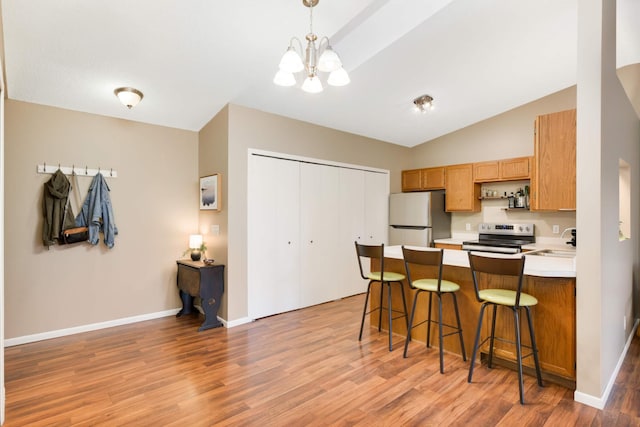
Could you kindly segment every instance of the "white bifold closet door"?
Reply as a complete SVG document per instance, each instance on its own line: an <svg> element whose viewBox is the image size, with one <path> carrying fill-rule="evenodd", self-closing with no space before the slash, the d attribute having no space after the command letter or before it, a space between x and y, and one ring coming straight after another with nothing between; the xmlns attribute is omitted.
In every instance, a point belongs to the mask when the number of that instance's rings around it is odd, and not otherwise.
<svg viewBox="0 0 640 427"><path fill-rule="evenodd" d="M257 155L249 155L248 254L247 269L249 318L258 318L337 299L366 291L366 282L359 276L354 241L379 244L386 243L388 210L387 202L389 190L388 173Z"/></svg>

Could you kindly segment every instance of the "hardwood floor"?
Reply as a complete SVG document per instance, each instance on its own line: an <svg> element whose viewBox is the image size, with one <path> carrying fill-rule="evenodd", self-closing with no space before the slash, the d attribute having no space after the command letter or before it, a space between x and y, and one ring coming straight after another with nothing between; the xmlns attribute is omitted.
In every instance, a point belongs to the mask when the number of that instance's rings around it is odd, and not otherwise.
<svg viewBox="0 0 640 427"><path fill-rule="evenodd" d="M474 370L474 383L467 384L468 362L453 354L445 354L445 375L439 374L438 349L425 349L422 343L412 342L409 358L402 358L403 337L395 336L394 352L388 352L387 334L368 327L360 343L357 338L364 295L267 318L230 329L220 328L196 332L202 319L170 317L14 347L5 349L6 426L179 426L243 425L276 426L376 425L463 426L640 426L640 337L635 337L605 410L600 411L573 401L573 391L551 384L539 389L533 377L525 377L525 407L518 403L517 373L498 366L491 370L483 366Z"/></svg>

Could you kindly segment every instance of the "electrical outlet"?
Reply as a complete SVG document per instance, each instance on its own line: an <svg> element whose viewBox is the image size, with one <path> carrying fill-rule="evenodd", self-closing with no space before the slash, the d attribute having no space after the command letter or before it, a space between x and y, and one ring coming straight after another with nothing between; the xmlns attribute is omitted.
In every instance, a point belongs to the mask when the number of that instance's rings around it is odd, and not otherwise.
<svg viewBox="0 0 640 427"><path fill-rule="evenodd" d="M559 225L553 225L552 230L553 234L558 234L559 232Z"/></svg>
<svg viewBox="0 0 640 427"><path fill-rule="evenodd" d="M466 227L465 225L466 231L470 231L471 229L471 225L470 223L466 223Z"/></svg>

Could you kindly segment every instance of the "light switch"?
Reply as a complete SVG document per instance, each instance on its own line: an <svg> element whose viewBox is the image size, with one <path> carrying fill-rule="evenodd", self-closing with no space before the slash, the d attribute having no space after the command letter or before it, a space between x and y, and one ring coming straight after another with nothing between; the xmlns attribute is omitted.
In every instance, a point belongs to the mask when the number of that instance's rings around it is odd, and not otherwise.
<svg viewBox="0 0 640 427"><path fill-rule="evenodd" d="M215 235L219 235L220 231L220 226L218 225L211 225L211 234Z"/></svg>

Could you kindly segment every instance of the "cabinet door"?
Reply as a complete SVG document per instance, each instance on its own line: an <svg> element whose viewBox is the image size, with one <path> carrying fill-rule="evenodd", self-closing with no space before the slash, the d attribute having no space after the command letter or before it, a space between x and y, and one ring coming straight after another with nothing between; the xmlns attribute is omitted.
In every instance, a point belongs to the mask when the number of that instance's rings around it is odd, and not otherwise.
<svg viewBox="0 0 640 427"><path fill-rule="evenodd" d="M367 171L364 173L365 191L365 223L364 244L379 244L388 242L388 221L389 191L389 173L373 172Z"/></svg>
<svg viewBox="0 0 640 427"><path fill-rule="evenodd" d="M422 169L417 169L415 170L402 170L402 192L418 191L422 190Z"/></svg>
<svg viewBox="0 0 640 427"><path fill-rule="evenodd" d="M537 117L535 124L534 155L534 166L531 193L531 210L575 210L576 206L576 109Z"/></svg>
<svg viewBox="0 0 640 427"><path fill-rule="evenodd" d="M300 302L300 287L299 194L299 162L289 161L254 155L250 157L248 176L249 193L248 202L248 258L247 262L248 288L248 304L249 316L254 319L299 308Z"/></svg>
<svg viewBox="0 0 640 427"><path fill-rule="evenodd" d="M430 168L422 169L422 188L425 190L436 190L445 189L445 167L436 167L434 168Z"/></svg>
<svg viewBox="0 0 640 427"><path fill-rule="evenodd" d="M335 167L308 163L300 163L300 192L301 196L300 213L300 230L301 248L300 263L301 267L300 290L300 297L301 307L313 305L339 298L340 277L342 273L338 272L334 275L332 271L338 261L337 256L339 221L339 217L341 210L339 206L339 169Z"/></svg>
<svg viewBox="0 0 640 427"><path fill-rule="evenodd" d="M502 180L506 180L529 179L531 174L530 173L530 157L522 157L524 158L519 158L504 160L500 160L500 177Z"/></svg>
<svg viewBox="0 0 640 427"><path fill-rule="evenodd" d="M499 180L499 161L492 161L488 162L474 163L473 166L473 178L474 182L490 182Z"/></svg>
<svg viewBox="0 0 640 427"><path fill-rule="evenodd" d="M480 185L473 182L473 164L464 164L462 165L454 165L446 167L446 210L449 212L461 211L474 212L480 210Z"/></svg>

